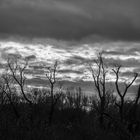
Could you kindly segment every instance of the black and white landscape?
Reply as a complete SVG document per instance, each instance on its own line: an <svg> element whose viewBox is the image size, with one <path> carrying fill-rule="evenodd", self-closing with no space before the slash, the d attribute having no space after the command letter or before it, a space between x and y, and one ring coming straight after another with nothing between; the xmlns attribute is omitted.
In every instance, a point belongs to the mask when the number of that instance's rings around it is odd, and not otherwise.
<svg viewBox="0 0 140 140"><path fill-rule="evenodd" d="M140 139L140 105L139 101L140 95L140 10L140 0L45 0L1 0L0 3L0 92L0 139L9 140L39 140L37 139L46 140L104 140L136 140Z"/></svg>

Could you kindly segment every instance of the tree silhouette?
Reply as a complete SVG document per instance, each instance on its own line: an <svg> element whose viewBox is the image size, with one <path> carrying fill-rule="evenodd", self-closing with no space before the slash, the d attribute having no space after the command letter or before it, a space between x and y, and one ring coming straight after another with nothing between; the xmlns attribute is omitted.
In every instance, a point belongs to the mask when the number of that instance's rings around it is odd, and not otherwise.
<svg viewBox="0 0 140 140"><path fill-rule="evenodd" d="M62 94L62 90L61 92L62 86L60 86L60 91L56 96L54 92L54 87L57 81L56 80L56 76L57 72L58 62L56 61L52 67L48 67L47 70L46 76L49 82L50 86L50 99L51 103L49 117L49 126L50 124L51 126L53 117L55 106L57 103L57 102L61 96Z"/></svg>
<svg viewBox="0 0 140 140"><path fill-rule="evenodd" d="M21 118L20 117L20 115L14 104L13 99L12 101L12 97L15 93L16 89L14 85L13 80L11 76L12 75L10 75L7 73L6 73L2 75L2 80L0 85L1 93L2 94L4 95L5 94L14 112L17 119Z"/></svg>
<svg viewBox="0 0 140 140"><path fill-rule="evenodd" d="M124 91L121 91L119 86L119 82L120 74L119 76L120 73L121 65L117 65L115 69L112 69L115 74L116 78L115 84L117 93L120 99L120 103L116 103L116 104L119 109L120 119L122 123L124 120L124 108L125 98L128 90L132 85L136 79L137 79L138 75L137 73L134 73L134 75L131 81L129 82L126 81L124 84L125 88Z"/></svg>
<svg viewBox="0 0 140 140"><path fill-rule="evenodd" d="M104 116L106 103L107 99L106 101L107 94L111 91L108 89L107 90L107 86L106 84L108 79L107 78L108 69L103 59L103 54L101 53L99 53L98 57L96 60L95 59L93 64L95 65L90 65L90 71L91 71L94 82L95 87L97 91L99 99L99 108L98 110L100 114L99 121L101 126L103 126L104 120Z"/></svg>
<svg viewBox="0 0 140 140"><path fill-rule="evenodd" d="M28 98L26 95L24 88L25 86L26 76L25 78L25 73L24 73L26 68L28 64L28 62L29 61L25 60L20 63L20 60L16 59L8 59L7 63L8 65L8 69L10 74L15 82L15 84L17 84L20 88L21 93L25 100L30 104L32 104L32 101L29 99Z"/></svg>

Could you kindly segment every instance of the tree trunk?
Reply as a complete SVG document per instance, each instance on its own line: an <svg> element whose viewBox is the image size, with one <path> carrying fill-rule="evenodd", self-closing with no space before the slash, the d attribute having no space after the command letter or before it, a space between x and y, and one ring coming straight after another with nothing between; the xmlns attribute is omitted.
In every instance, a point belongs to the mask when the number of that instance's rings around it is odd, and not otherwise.
<svg viewBox="0 0 140 140"><path fill-rule="evenodd" d="M121 122L123 122L124 118L124 99L121 99L121 104L119 108L120 118Z"/></svg>
<svg viewBox="0 0 140 140"><path fill-rule="evenodd" d="M101 100L100 113L99 121L101 128L104 128L104 117L105 103L105 97L102 97Z"/></svg>
<svg viewBox="0 0 140 140"><path fill-rule="evenodd" d="M54 112L54 99L53 90L54 86L55 85L51 84L51 104L49 116L49 125L53 124L52 123L53 116Z"/></svg>

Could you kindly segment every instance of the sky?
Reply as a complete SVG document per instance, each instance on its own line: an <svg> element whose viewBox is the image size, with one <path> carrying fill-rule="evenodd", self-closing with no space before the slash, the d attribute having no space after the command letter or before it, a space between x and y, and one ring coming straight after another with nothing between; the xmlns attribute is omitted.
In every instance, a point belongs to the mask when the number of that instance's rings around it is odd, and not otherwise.
<svg viewBox="0 0 140 140"><path fill-rule="evenodd" d="M1 62L0 66L1 70L4 69L4 62L8 56L13 55L23 58L28 57L30 60L30 65L26 71L28 79L30 79L30 84L35 85L35 84L40 85L44 84L43 80L45 80L45 67L52 64L55 60L59 60L59 73L58 78L67 85L73 85L74 82L81 84L83 88L89 92L92 92L93 88L91 83L92 79L90 73L86 70L87 63L91 62L95 59L98 52L102 51L105 57L106 62L110 65L113 63L120 63L123 67L121 75L124 78L130 78L132 72L139 72L140 67L140 7L139 9L140 1L138 0L73 0L10 0L0 0L0 56ZM136 85L138 85L140 80L138 78L135 84L130 91L131 94L136 91ZM112 82L114 80L113 75L109 75Z"/></svg>

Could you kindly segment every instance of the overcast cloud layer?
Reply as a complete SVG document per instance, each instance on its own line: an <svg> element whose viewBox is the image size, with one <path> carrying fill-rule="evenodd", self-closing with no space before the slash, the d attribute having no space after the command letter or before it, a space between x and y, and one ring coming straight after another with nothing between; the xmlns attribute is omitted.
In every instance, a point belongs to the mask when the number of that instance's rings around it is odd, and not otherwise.
<svg viewBox="0 0 140 140"><path fill-rule="evenodd" d="M91 39L96 38L100 38L112 40L139 41L140 39L140 1L138 0L0 0L0 32L1 36L18 35L26 36L31 37L41 37L46 38L46 37L64 40L77 40L91 38Z"/></svg>
<svg viewBox="0 0 140 140"><path fill-rule="evenodd" d="M121 64L123 67L120 74L121 76L120 84L122 85L122 81L128 79L130 80L134 71L139 73L140 69L140 0L0 0L0 73L5 71L5 60L9 57L28 58L30 61L28 68L25 73L28 79L28 84L36 86L46 86L46 79L45 75L47 66L51 65L55 60L59 60L59 66L58 77L59 81L64 82L66 86L82 86L86 92L93 93L93 86L91 74L87 69L87 63L93 62L98 53L102 51L106 62L111 70L112 64ZM129 92L132 93L136 92L140 80L139 76ZM112 86L115 79L113 74L109 72L109 79L108 84Z"/></svg>

